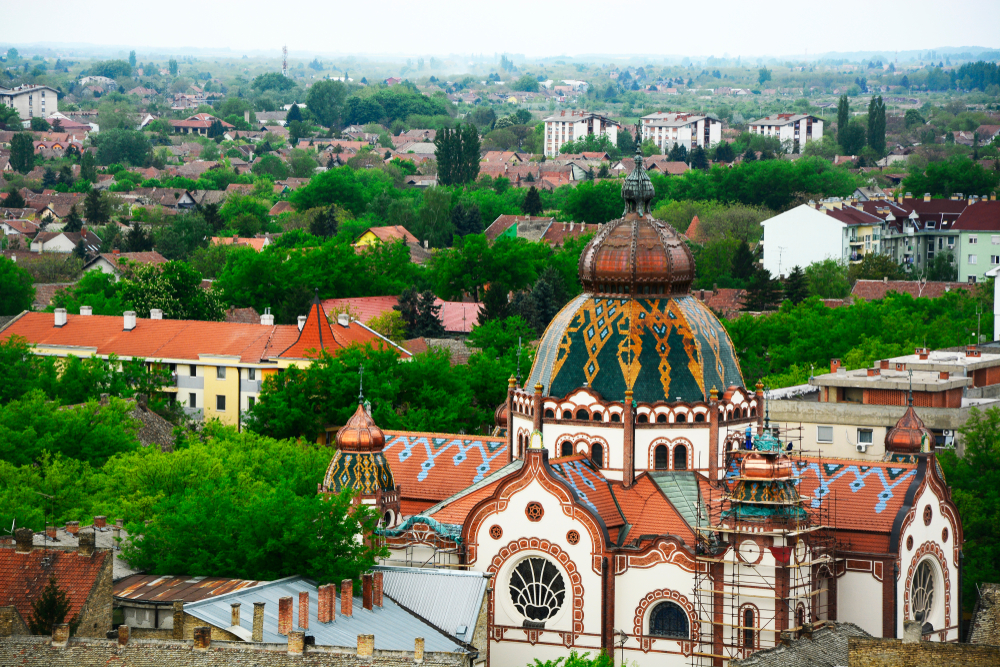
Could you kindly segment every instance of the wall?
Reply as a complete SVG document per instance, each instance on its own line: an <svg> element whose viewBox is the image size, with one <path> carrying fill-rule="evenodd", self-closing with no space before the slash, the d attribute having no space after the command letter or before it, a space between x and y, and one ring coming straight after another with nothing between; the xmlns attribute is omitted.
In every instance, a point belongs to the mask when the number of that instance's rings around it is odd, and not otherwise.
<svg viewBox="0 0 1000 667"><path fill-rule="evenodd" d="M998 265L991 263L991 256L1000 255L1000 229L995 232L987 231L967 232L963 231L959 235L959 243L956 252L959 265L958 282L967 282L970 276L975 276L978 282L984 282L984 273ZM969 255L976 256L976 264L969 264ZM976 243L970 243L972 238L976 239Z"/></svg>
<svg viewBox="0 0 1000 667"><path fill-rule="evenodd" d="M239 665L253 665L257 667L344 667L362 665L373 667L412 666L414 662L414 652L376 650L371 658L359 657L355 649L336 647L306 647L303 656L289 656L286 644L256 644L228 642L215 642L205 651L192 650L192 642L148 640L133 640L125 646L119 646L116 640L82 640L72 637L65 648L52 648L50 637L32 637L0 638L0 664L30 667L103 667L112 662L118 667L146 667L154 664L160 667L207 667ZM467 657L461 654L426 652L423 664L427 667L459 667L468 664Z"/></svg>
<svg viewBox="0 0 1000 667"><path fill-rule="evenodd" d="M204 416L206 420L217 419L224 424L231 425L237 424L239 417L239 382L240 370L234 364L239 362L238 358L208 356L203 354L200 360L199 375L204 377L204 389L201 397L204 403ZM216 399L220 395L225 396L225 409L221 411L216 409L217 404ZM216 369L223 366L226 370L225 379L218 379Z"/></svg>
<svg viewBox="0 0 1000 667"><path fill-rule="evenodd" d="M105 637L107 632L112 629L113 615L113 552L98 550L95 554L105 551L106 556L104 565L80 613L80 624L75 635L82 637Z"/></svg>
<svg viewBox="0 0 1000 667"><path fill-rule="evenodd" d="M843 252L843 224L830 217L804 204L761 223L764 228L764 246L763 267L771 272L772 276L776 277L780 274L787 275L795 265L803 267L828 258L841 259Z"/></svg>
<svg viewBox="0 0 1000 667"><path fill-rule="evenodd" d="M878 581L869 573L847 571L837 579L837 622L849 622L857 625L874 636L879 637L883 635L882 598L876 593L882 589L882 583Z"/></svg>
<svg viewBox="0 0 1000 667"><path fill-rule="evenodd" d="M950 643L946 644L922 642L916 643L904 643L900 640L888 639L871 639L852 637L848 638L848 667L916 667L924 665L933 665L937 667L967 666L974 667L1000 663L1000 647L969 644Z"/></svg>

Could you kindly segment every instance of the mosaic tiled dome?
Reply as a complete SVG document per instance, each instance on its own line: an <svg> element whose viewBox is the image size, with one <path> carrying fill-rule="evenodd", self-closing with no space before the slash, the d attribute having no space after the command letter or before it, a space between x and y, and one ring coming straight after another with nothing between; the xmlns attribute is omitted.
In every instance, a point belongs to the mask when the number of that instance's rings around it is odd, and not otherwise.
<svg viewBox="0 0 1000 667"><path fill-rule="evenodd" d="M353 490L363 495L373 495L378 490L386 491L395 488L392 472L384 455L385 435L360 404L345 426L338 431L336 439L337 449L329 466L322 485L324 491L339 493L346 488Z"/></svg>
<svg viewBox="0 0 1000 667"><path fill-rule="evenodd" d="M622 189L627 204L624 218L607 223L584 250L580 262L580 279L586 291L569 302L553 319L541 339L526 387L541 383L545 394L560 397L587 385L607 400L623 400L625 391L631 389L637 402L707 401L711 387L745 386L730 337L718 319L703 303L688 294L695 266L690 250L669 226L648 216L648 204L654 194L640 156L636 156L636 167Z"/></svg>

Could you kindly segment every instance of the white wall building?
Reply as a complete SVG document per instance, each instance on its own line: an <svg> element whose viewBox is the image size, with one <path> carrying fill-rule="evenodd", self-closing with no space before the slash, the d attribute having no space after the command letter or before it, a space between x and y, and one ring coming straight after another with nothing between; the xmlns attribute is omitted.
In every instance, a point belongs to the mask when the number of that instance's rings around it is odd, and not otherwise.
<svg viewBox="0 0 1000 667"><path fill-rule="evenodd" d="M810 264L830 258L840 260L844 258L849 249L844 232L845 224L805 204L804 204L762 222L764 233L762 240L763 248L763 267L775 277L788 274L795 265L804 269Z"/></svg>
<svg viewBox="0 0 1000 667"><path fill-rule="evenodd" d="M754 134L777 137L782 142L788 141L791 145L798 141L800 149L809 141L822 140L823 132L823 120L810 115L798 114L778 114L752 121L749 125L749 131Z"/></svg>
<svg viewBox="0 0 1000 667"><path fill-rule="evenodd" d="M58 110L58 92L51 87L36 85L23 85L10 89L0 88L0 104L15 108L22 119L29 119L36 116L41 118L45 118Z"/></svg>
<svg viewBox="0 0 1000 667"><path fill-rule="evenodd" d="M697 146L707 149L721 142L722 123L713 116L674 112L658 112L641 117L642 140L652 139L664 154L678 144L682 145L689 151Z"/></svg>
<svg viewBox="0 0 1000 667"><path fill-rule="evenodd" d="M561 145L569 141L577 141L589 135L607 136L612 143L617 143L617 134L621 124L604 116L583 111L569 110L563 110L545 119L545 142L544 153L546 157L554 157L559 154Z"/></svg>

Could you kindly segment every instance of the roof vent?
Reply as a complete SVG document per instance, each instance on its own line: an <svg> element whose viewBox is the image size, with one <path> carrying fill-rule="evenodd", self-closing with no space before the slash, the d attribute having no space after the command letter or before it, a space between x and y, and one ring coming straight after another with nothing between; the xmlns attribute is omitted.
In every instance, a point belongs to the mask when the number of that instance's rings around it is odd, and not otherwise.
<svg viewBox="0 0 1000 667"><path fill-rule="evenodd" d="M274 326L274 315L270 311L269 306L261 316L260 321L261 325L266 326Z"/></svg>
<svg viewBox="0 0 1000 667"><path fill-rule="evenodd" d="M348 327L350 323L350 315L346 313L340 313L337 317L338 324L344 327Z"/></svg>
<svg viewBox="0 0 1000 667"><path fill-rule="evenodd" d="M90 316L93 314L91 306L81 306L79 315L84 316Z"/></svg>
<svg viewBox="0 0 1000 667"><path fill-rule="evenodd" d="M56 328L60 328L66 325L67 321L67 312L65 308L56 308L54 314L54 325Z"/></svg>
<svg viewBox="0 0 1000 667"><path fill-rule="evenodd" d="M123 331L129 331L133 330L136 326L136 311L125 311L123 316L124 322Z"/></svg>
<svg viewBox="0 0 1000 667"><path fill-rule="evenodd" d="M150 314L150 320L163 320L163 313L162 309L151 309Z"/></svg>
<svg viewBox="0 0 1000 667"><path fill-rule="evenodd" d="M307 316L303 315L299 315L297 319L298 323L298 330L301 332L307 319Z"/></svg>

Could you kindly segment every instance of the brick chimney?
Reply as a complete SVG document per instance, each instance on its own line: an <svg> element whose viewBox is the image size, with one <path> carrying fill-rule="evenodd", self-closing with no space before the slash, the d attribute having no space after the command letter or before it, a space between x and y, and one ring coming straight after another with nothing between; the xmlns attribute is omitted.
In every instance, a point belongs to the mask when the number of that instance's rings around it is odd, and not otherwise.
<svg viewBox="0 0 1000 667"><path fill-rule="evenodd" d="M236 627L240 626L240 615L241 603L237 602L233 602L231 605L231 626Z"/></svg>
<svg viewBox="0 0 1000 667"><path fill-rule="evenodd" d="M929 356L929 349L924 347L920 348L916 348L915 352L920 360L927 360Z"/></svg>
<svg viewBox="0 0 1000 667"><path fill-rule="evenodd" d="M184 640L184 602L180 600L175 600L172 605L173 621L172 639L177 640Z"/></svg>
<svg viewBox="0 0 1000 667"><path fill-rule="evenodd" d="M287 636L291 629L293 621L292 617L293 613L293 599L289 596L279 598L278 623L278 634Z"/></svg>
<svg viewBox="0 0 1000 667"><path fill-rule="evenodd" d="M873 377L880 376L880 369L878 368L868 368L867 371L867 377Z"/></svg>
<svg viewBox="0 0 1000 667"><path fill-rule="evenodd" d="M46 538L55 541L57 536L57 527L53 525L46 525L45 530Z"/></svg>
<svg viewBox="0 0 1000 667"><path fill-rule="evenodd" d="M71 535L77 535L79 531L79 521L66 521L66 531Z"/></svg>
<svg viewBox="0 0 1000 667"><path fill-rule="evenodd" d="M118 628L118 645L124 646L128 644L130 636L130 631L129 626L125 625L119 625Z"/></svg>
<svg viewBox="0 0 1000 667"><path fill-rule="evenodd" d="M840 369L841 365L841 359L830 359L830 373L836 373Z"/></svg>
<svg viewBox="0 0 1000 667"><path fill-rule="evenodd" d="M422 663L424 658L424 646L425 642L424 638L420 637L416 637L414 641L414 662L418 664Z"/></svg>
<svg viewBox="0 0 1000 667"><path fill-rule="evenodd" d="M31 553L33 546L33 542L34 532L28 528L20 528L15 530L15 539L16 543L15 550L16 553Z"/></svg>
<svg viewBox="0 0 1000 667"><path fill-rule="evenodd" d="M298 596L299 598L299 620L298 627L305 629L308 629L309 625L309 595L308 591L301 591Z"/></svg>
<svg viewBox="0 0 1000 667"><path fill-rule="evenodd" d="M51 644L54 647L62 648L67 646L70 633L69 624L67 623L62 623L53 626Z"/></svg>
<svg viewBox="0 0 1000 667"><path fill-rule="evenodd" d="M362 575L362 596L363 608L367 610L372 610L372 575L368 573Z"/></svg>
<svg viewBox="0 0 1000 667"><path fill-rule="evenodd" d="M89 531L78 534L78 555L82 557L91 557L95 554L96 534L92 531Z"/></svg>
<svg viewBox="0 0 1000 667"><path fill-rule="evenodd" d="M885 370L889 369L889 361L888 359L884 359L879 361L879 368Z"/></svg>
<svg viewBox="0 0 1000 667"><path fill-rule="evenodd" d="M948 380L950 377L950 372L948 371L940 371L939 375L939 379L944 380Z"/></svg>
<svg viewBox="0 0 1000 667"><path fill-rule="evenodd" d="M352 617L353 597L353 581L350 579L344 579L341 583L341 614L346 617Z"/></svg>
<svg viewBox="0 0 1000 667"><path fill-rule="evenodd" d="M330 607L334 592L330 584L323 585L318 588L318 595L317 614L318 622L323 623L328 623L333 622L334 618ZM335 607L332 611L335 613Z"/></svg>
<svg viewBox="0 0 1000 667"><path fill-rule="evenodd" d="M106 516L99 515L94 517L93 521L94 521L93 525L95 529L103 529L107 527L107 521Z"/></svg>
<svg viewBox="0 0 1000 667"><path fill-rule="evenodd" d="M966 348L966 357L981 357L981 351L974 345L968 345Z"/></svg>
<svg viewBox="0 0 1000 667"><path fill-rule="evenodd" d="M373 656L374 644L374 635L358 635L357 640L357 657L362 658L370 658Z"/></svg>
<svg viewBox="0 0 1000 667"><path fill-rule="evenodd" d="M252 642L263 642L263 637L264 615L265 603L263 602L255 602L254 605L253 624L252 629Z"/></svg>
<svg viewBox="0 0 1000 667"><path fill-rule="evenodd" d="M205 651L209 649L211 645L211 628L207 626L199 626L194 628L193 633L193 650L198 651Z"/></svg>
<svg viewBox="0 0 1000 667"><path fill-rule="evenodd" d="M301 631L291 631L288 636L287 653L293 656L300 656L304 653L305 639L305 632Z"/></svg>
<svg viewBox="0 0 1000 667"><path fill-rule="evenodd" d="M373 578L373 591L372 598L373 606L379 608L383 606L383 571L375 571Z"/></svg>

